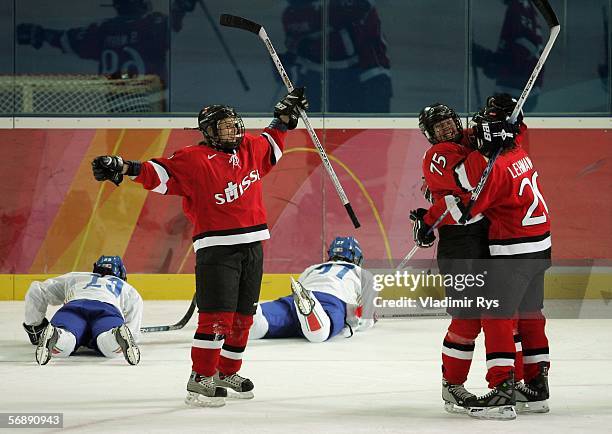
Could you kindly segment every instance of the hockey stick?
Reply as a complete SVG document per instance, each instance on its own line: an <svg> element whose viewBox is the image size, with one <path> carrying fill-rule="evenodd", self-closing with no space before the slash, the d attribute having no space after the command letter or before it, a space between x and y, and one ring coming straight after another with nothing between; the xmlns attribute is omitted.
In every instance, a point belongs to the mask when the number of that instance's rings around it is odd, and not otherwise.
<svg viewBox="0 0 612 434"><path fill-rule="evenodd" d="M532 1L548 24L550 31L550 36L534 69L509 119L510 124L515 122L549 54L560 31L560 25L557 16L547 0L530 0ZM462 225L466 222L475 202L479 196L486 183L492 169L495 161L501 153L502 149L501 146L489 160L476 187L473 191L469 201L459 221Z"/></svg>
<svg viewBox="0 0 612 434"><path fill-rule="evenodd" d="M250 88L244 76L231 52L213 17L208 9L205 4L203 0L198 0L198 2L203 11L222 46L224 49L227 56L235 70L242 85L245 91L249 91Z"/></svg>
<svg viewBox="0 0 612 434"><path fill-rule="evenodd" d="M188 309L184 316L176 323L172 325L158 326L153 326L143 327L139 330L143 333L148 333L166 331L170 331L182 329L190 320L195 310L196 306L196 297L195 294Z"/></svg>
<svg viewBox="0 0 612 434"><path fill-rule="evenodd" d="M225 14L220 16L220 24L223 26L236 28L248 31L258 35L265 45L283 81L289 92L293 91L294 87L283 66L281 61L270 40L263 26L241 17ZM301 118L304 123L313 143L318 151L324 166L327 171L346 210L355 228L359 228L360 224L344 191L333 169L325 150L318 138L304 110L299 109Z"/></svg>

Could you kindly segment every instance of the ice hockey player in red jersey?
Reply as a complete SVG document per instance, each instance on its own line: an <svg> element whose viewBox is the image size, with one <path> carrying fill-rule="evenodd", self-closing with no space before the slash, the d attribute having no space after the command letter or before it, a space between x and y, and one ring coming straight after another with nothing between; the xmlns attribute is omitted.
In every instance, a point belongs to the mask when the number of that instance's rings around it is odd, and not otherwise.
<svg viewBox="0 0 612 434"><path fill-rule="evenodd" d="M514 404L523 412L547 412L548 387L547 374L549 365L548 344L544 329L545 319L541 311L543 304L544 273L550 265L551 252L550 221L548 210L538 183L538 174L530 158L521 145L521 140L513 139L516 132L520 138L526 129L525 124L509 125L506 119L514 106L510 104L506 112L495 107L488 108L474 117L474 134L478 151L472 153L455 168L458 184L468 192L475 188L492 154L502 146L503 151L493 166L490 176L473 209L473 214L482 213L490 219L489 250L492 258L487 268L486 298L498 301L498 307L483 312L482 321L487 349L487 379L492 390L482 397L469 399L469 414L474 417L511 419L515 417ZM518 316L518 331L522 339L524 382L515 383L514 374L516 351L512 330L516 322L513 317ZM424 229L428 229L428 224L424 223Z"/></svg>
<svg viewBox="0 0 612 434"><path fill-rule="evenodd" d="M231 107L220 105L206 106L198 115L198 129L204 134L201 144L184 147L168 158L158 158L145 162L127 161L118 156L99 156L92 163L94 175L97 181L109 180L119 186L125 174L147 189L158 193L182 196L184 212L193 225L193 246L196 253L196 294L199 317L191 351L192 372L187 385L186 404L198 406L223 406L229 389L231 397L253 398L253 383L238 374L258 301L263 270L263 253L261 241L270 237L266 221L261 180L281 158L287 129L295 129L299 118L299 108L306 109L308 105L303 88L296 88L275 105L273 122L258 136L246 134L241 117Z"/></svg>
<svg viewBox="0 0 612 434"><path fill-rule="evenodd" d="M419 116L419 127L432 146L424 154L422 167L424 180L429 190L434 206L429 211L423 208L412 211L411 217L414 221L414 230L421 233L425 225L423 218L428 222L427 231L446 209L445 197L450 198L454 202L454 196L470 197L456 183L454 169L474 150L470 146L469 131L462 128L461 120L454 110L443 104L437 103L424 107ZM460 308L454 307L447 310L453 318L443 341L442 356L442 394L446 410L450 412L465 412L464 406L467 398L476 397L462 386L467 379L475 346L474 342L481 329L480 317L477 309ZM473 260L488 258L488 220L479 214L465 225L454 224L450 216L446 217L445 222L450 224L440 227L437 251L437 260L440 273L444 275L469 274L479 274L474 266L480 263ZM419 247L431 247L435 239L435 234L424 232L421 237L415 236L415 241ZM445 288L446 296L455 299L461 299L467 295L472 298L472 294L466 294L466 289L457 290L451 287ZM435 215L434 222L430 222L431 215Z"/></svg>

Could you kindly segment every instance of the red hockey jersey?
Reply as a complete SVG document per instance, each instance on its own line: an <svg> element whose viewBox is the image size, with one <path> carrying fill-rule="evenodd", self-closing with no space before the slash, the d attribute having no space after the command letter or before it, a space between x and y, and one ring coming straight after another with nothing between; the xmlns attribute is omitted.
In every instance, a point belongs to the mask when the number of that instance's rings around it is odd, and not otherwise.
<svg viewBox="0 0 612 434"><path fill-rule="evenodd" d="M499 156L494 165L486 184L474 205L472 214L482 213L490 219L489 241L491 256L512 255L544 251L551 247L549 211L538 183L538 174L529 156L523 148L519 139L516 148ZM457 178L461 186L468 191L474 190L487 164L487 160L479 152L472 152L465 160L456 167ZM524 125L521 132L526 131Z"/></svg>
<svg viewBox="0 0 612 434"><path fill-rule="evenodd" d="M275 129L266 128L260 137L246 134L236 154L228 154L204 145L188 146L176 152L169 158L159 158L143 163L141 173L133 180L142 184L144 188L163 194L179 195L183 197L183 210L194 226L193 235L194 250L215 245L232 245L264 240L270 237L266 221L266 213L263 201L262 179L273 167L282 155L286 133Z"/></svg>
<svg viewBox="0 0 612 434"><path fill-rule="evenodd" d="M445 196L456 196L469 199L469 194L462 190L456 183L454 168L466 158L471 151L468 147L452 142L442 142L434 145L424 154L423 159L422 168L424 179L432 195L434 202L424 217L425 224L432 226L445 211L447 207L445 200ZM455 224L455 222L449 214L439 225L450 224Z"/></svg>

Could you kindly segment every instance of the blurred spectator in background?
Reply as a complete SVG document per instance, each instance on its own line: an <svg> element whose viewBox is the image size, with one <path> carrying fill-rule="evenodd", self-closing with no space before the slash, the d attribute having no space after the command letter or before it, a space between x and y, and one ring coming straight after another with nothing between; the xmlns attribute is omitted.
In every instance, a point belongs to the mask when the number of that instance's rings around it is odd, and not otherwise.
<svg viewBox="0 0 612 434"><path fill-rule="evenodd" d="M283 27L286 34L286 52L280 56L288 73L297 86L307 87L312 113L322 111L340 113L389 113L392 93L390 63L386 53L387 47L381 29L380 18L372 0L327 0L327 21L325 25L328 34L322 34L322 21L324 17L321 0L288 0L289 5L282 14ZM326 90L324 97L322 92L323 68L328 68L325 72ZM321 101L323 96L326 103L324 108ZM322 62L324 51L327 59ZM323 41L327 44L323 50Z"/></svg>
<svg viewBox="0 0 612 434"><path fill-rule="evenodd" d="M604 47L602 59L602 63L598 66L598 72L604 89L607 93L609 90L609 59L608 55L609 51L609 13L605 5L602 8L603 26L604 42L603 47Z"/></svg>
<svg viewBox="0 0 612 434"><path fill-rule="evenodd" d="M45 43L60 50L64 53L72 53L82 59L98 60L98 73L111 79L125 79L152 75L159 78L163 90L167 87L168 75L169 24L167 15L152 10L151 0L112 0L112 4L104 5L115 9L117 16L93 23L84 27L77 27L64 30L49 29L33 23L22 23L17 25L17 42L22 45L29 45L39 50ZM172 4L172 29L178 32L182 27L182 21L186 12L193 11L195 0L174 0Z"/></svg>
<svg viewBox="0 0 612 434"><path fill-rule="evenodd" d="M502 0L507 7L496 51L492 51L476 43L472 46L472 60L474 68L481 68L485 76L495 80L495 87L492 93L507 93L518 97L521 93L539 58L544 45L542 25L539 21L539 12L530 0ZM539 76L534 85L524 106L524 111L531 111L536 106L542 85L544 68ZM477 94L481 93L478 88Z"/></svg>

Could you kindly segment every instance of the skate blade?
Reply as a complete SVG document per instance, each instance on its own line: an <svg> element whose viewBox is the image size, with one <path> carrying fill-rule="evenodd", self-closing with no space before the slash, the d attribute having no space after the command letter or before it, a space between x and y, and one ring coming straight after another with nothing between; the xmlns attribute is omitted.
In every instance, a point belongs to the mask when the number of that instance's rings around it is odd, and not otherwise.
<svg viewBox="0 0 612 434"><path fill-rule="evenodd" d="M188 394L184 401L188 406L197 407L221 407L225 405L225 397L209 397L196 393L192 392L188 392Z"/></svg>
<svg viewBox="0 0 612 434"><path fill-rule="evenodd" d="M49 350L45 347L41 347L43 348L37 348L36 351L36 360L39 365L46 365L49 361L51 357L50 358Z"/></svg>
<svg viewBox="0 0 612 434"><path fill-rule="evenodd" d="M468 408L462 407L451 402L445 402L444 407L445 411L452 414L465 414L468 412Z"/></svg>
<svg viewBox="0 0 612 434"><path fill-rule="evenodd" d="M140 361L140 351L126 327L121 327L119 330L120 335L124 340L127 344L127 348L124 352L124 357L130 365L137 365Z"/></svg>
<svg viewBox="0 0 612 434"><path fill-rule="evenodd" d="M550 410L548 406L547 400L541 400L543 401L529 402L516 402L516 410L518 414L543 413L548 413Z"/></svg>
<svg viewBox="0 0 612 434"><path fill-rule="evenodd" d="M517 415L514 406L508 405L509 406L489 407L472 407L468 409L467 414L471 417L479 419L490 420L512 420L516 419Z"/></svg>
<svg viewBox="0 0 612 434"><path fill-rule="evenodd" d="M291 276L291 286L294 300L297 308L300 314L304 316L307 316L311 314L314 308L315 303L306 296L305 291L306 291L300 283L296 281Z"/></svg>
<svg viewBox="0 0 612 434"><path fill-rule="evenodd" d="M53 328L49 325L45 330L42 337L39 345L37 346L35 354L36 360L39 365L45 365L51 360L51 355L50 351L47 347L49 341L53 335Z"/></svg>
<svg viewBox="0 0 612 434"><path fill-rule="evenodd" d="M254 394L252 391L242 392L235 391L228 387L227 392L227 398L230 399L240 399L244 400L248 399L252 399L254 398Z"/></svg>

